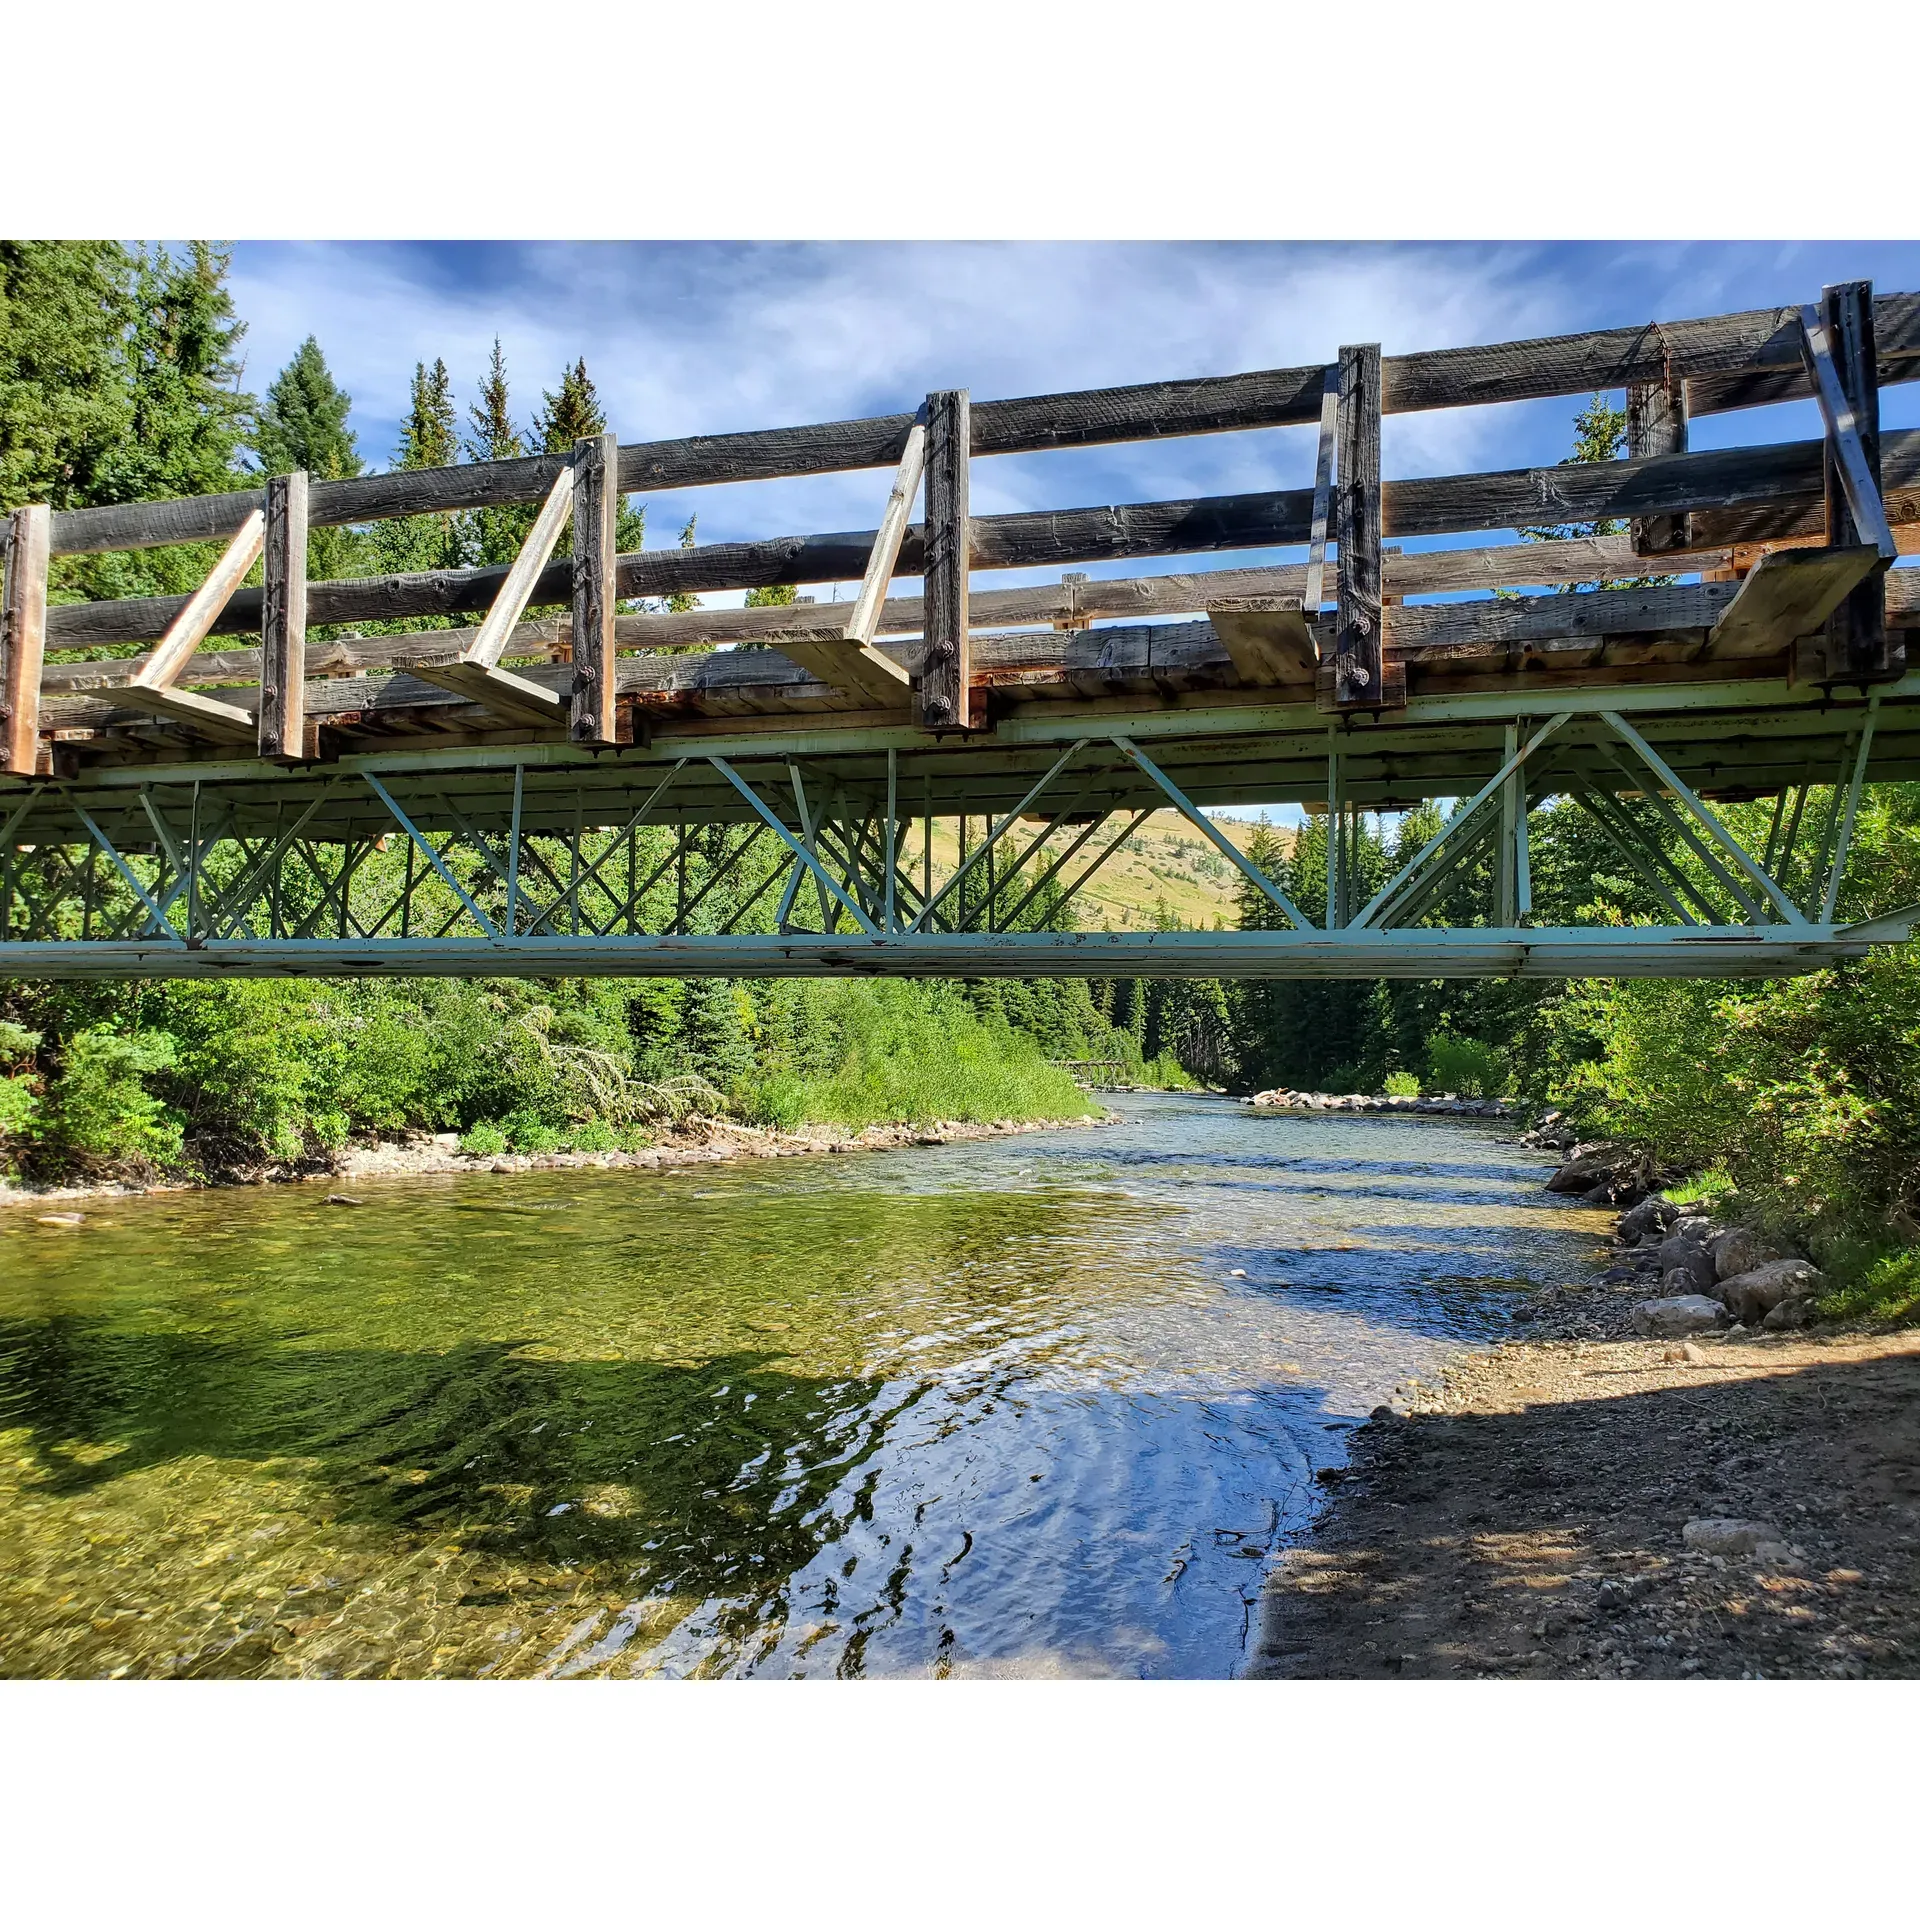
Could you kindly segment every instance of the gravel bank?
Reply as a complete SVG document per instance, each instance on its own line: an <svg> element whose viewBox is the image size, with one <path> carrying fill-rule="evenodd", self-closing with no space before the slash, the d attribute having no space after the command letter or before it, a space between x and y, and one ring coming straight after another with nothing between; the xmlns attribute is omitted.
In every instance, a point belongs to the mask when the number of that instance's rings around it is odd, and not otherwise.
<svg viewBox="0 0 1920 1920"><path fill-rule="evenodd" d="M1400 1410L1380 1409L1356 1435L1349 1466L1322 1475L1335 1491L1306 1542L1284 1556L1267 1583L1249 1677L1858 1677L1920 1674L1920 1333L1772 1332L1737 1326L1677 1341L1632 1332L1645 1281L1615 1265L1611 1276L1535 1298L1514 1337L1408 1392Z"/></svg>
<svg viewBox="0 0 1920 1920"><path fill-rule="evenodd" d="M739 1159L763 1159L939 1146L1006 1135L1123 1124L1114 1115L1054 1121L936 1122L925 1125L882 1125L854 1133L822 1128L782 1134L711 1120L694 1120L655 1146L635 1151L471 1155L460 1152L457 1134L412 1136L402 1141L353 1145L339 1151L326 1166L298 1170L262 1169L255 1179L226 1184L317 1183L440 1173L487 1172L502 1174L536 1170L590 1168L660 1171ZM0 1183L0 1203L50 1209L72 1202L191 1190L202 1183L144 1187L104 1183L39 1189ZM58 1223L78 1223L77 1215Z"/></svg>

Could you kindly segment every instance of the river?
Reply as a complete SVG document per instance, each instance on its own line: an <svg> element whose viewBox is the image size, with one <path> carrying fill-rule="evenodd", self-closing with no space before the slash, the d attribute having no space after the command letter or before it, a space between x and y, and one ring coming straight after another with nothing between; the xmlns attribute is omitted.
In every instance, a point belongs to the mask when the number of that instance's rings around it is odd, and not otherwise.
<svg viewBox="0 0 1920 1920"><path fill-rule="evenodd" d="M1582 1271L1605 1217L1541 1191L1542 1161L1479 1125L1398 1116L1258 1115L1220 1098L1109 1095L1126 1124L899 1152L721 1164L687 1173L560 1172L363 1182L354 1209L327 1205L328 1186L257 1187L90 1204L78 1229L36 1224L32 1208L0 1208L0 1673L11 1675L1022 1675L1229 1676L1243 1663L1264 1566L1322 1498L1313 1474L1343 1457L1345 1433L1400 1382L1500 1328L1520 1291Z"/></svg>

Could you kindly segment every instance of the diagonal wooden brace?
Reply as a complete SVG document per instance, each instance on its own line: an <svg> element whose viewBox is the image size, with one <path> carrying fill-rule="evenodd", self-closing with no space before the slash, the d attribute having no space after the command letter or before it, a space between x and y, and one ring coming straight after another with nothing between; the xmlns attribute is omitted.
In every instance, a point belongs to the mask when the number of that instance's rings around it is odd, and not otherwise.
<svg viewBox="0 0 1920 1920"><path fill-rule="evenodd" d="M265 547L266 515L257 508L249 513L201 587L196 591L125 687L117 691L117 703L172 721L189 732L227 744L251 744L257 737L255 710L179 690L175 684Z"/></svg>

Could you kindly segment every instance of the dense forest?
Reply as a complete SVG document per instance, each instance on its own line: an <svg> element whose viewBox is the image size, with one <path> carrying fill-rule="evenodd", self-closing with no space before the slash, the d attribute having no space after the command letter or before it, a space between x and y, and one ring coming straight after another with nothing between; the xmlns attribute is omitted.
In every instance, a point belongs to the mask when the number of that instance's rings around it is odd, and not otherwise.
<svg viewBox="0 0 1920 1920"><path fill-rule="evenodd" d="M1115 1058L1162 1084L1500 1092L1571 1109L1588 1129L1636 1142L1663 1168L1707 1172L1776 1232L1796 1238L1853 1282L1848 1301L1900 1311L1917 1290L1908 1244L1920 1222L1920 970L1902 949L1805 979L1770 983L1481 981L780 983L721 981L280 981L0 986L0 1168L37 1178L159 1168L204 1174L316 1158L349 1136L456 1128L480 1146L602 1145L635 1138L702 1104L763 1124L1067 1114L1086 1102L1053 1060ZM313 338L255 395L243 389L242 336L220 248L0 241L0 507L37 499L66 507L221 490L298 466L328 478L366 470L350 403ZM584 359L562 366L522 420L498 343L463 409L444 360L417 363L392 466L431 466L562 448L607 424ZM1536 916L1566 924L1666 919L1667 907L1585 812L1550 800L1532 816ZM518 507L315 533L316 578L498 562L515 552L534 509ZM1842 912L1864 916L1920 898L1920 791L1870 789ZM53 595L66 600L186 590L207 568L209 550L186 547L57 561ZM1326 823L1314 818L1296 835L1263 831L1252 854L1311 915L1325 906ZM1367 819L1357 852L1360 884L1377 881L1445 825L1446 808ZM1599 395L1574 421L1573 460L1611 459L1621 450L1622 413ZM1491 909L1492 874L1470 864L1442 906L1453 923ZM1767 835L1766 803L1725 807L1730 829L1756 846ZM716 889L716 907L737 906L760 876L746 860ZM1237 901L1242 925L1270 925L1268 901L1249 885ZM646 543L644 510L622 507L621 550ZM1042 896L1030 924L1071 924ZM1695 856L1678 840L1668 850L1683 872ZM1596 529L1535 528L1537 539Z"/></svg>

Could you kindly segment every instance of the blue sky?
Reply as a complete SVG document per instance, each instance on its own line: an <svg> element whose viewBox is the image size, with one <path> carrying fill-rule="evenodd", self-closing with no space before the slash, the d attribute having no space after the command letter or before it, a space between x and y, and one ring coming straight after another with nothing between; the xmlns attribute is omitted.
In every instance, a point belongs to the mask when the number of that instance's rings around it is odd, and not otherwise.
<svg viewBox="0 0 1920 1920"><path fill-rule="evenodd" d="M516 418L524 426L565 365L582 354L622 442L908 411L933 387L966 386L980 399L1328 361L1344 343L1378 340L1387 354L1804 302L1828 282L1867 277L1883 292L1920 290L1920 243L1234 243L250 242L235 248L234 290L247 323L247 384L258 393L311 331L354 401L353 423L369 465L392 457L415 361L446 358L464 416L497 333L506 355ZM1315 433L1299 427L975 462L973 510L988 513L1263 490L1311 484ZM870 472L647 496L650 544L667 544L697 511L701 543L876 525L890 479ZM1567 453L1577 399L1388 417L1382 456L1387 478L1555 462ZM1693 431L1696 448L1817 434L1811 401L1708 418ZM1095 576L1251 565L1299 556L1299 549L1090 566ZM1920 382L1884 393L1884 425L1920 426ZM1055 576L1001 571L981 582L1009 587ZM1492 533L1409 545L1476 544L1510 537ZM738 604L733 593L704 596L706 605Z"/></svg>
<svg viewBox="0 0 1920 1920"><path fill-rule="evenodd" d="M1389 353L1802 302L1831 280L1867 277L1885 292L1920 289L1920 245L1821 242L1762 244L788 243L240 243L233 268L251 387L258 392L311 331L354 401L354 424L370 465L390 459L415 361L446 358L464 411L498 333L523 424L570 359L583 354L623 442L908 410L933 386L967 385L977 399L1330 360L1342 343L1377 339ZM978 514L1310 485L1314 432L1293 428L976 462L972 488ZM888 488L885 474L856 473L649 497L650 542L661 545L697 510L700 542L873 526ZM1576 400L1389 417L1383 458L1388 478L1550 462L1566 453ZM1810 403L1711 418L1695 430L1698 447L1816 433ZM1885 394L1886 425L1920 425L1920 383ZM1097 572L1258 563L1259 555L1225 555ZM996 586L1045 576L994 574Z"/></svg>

